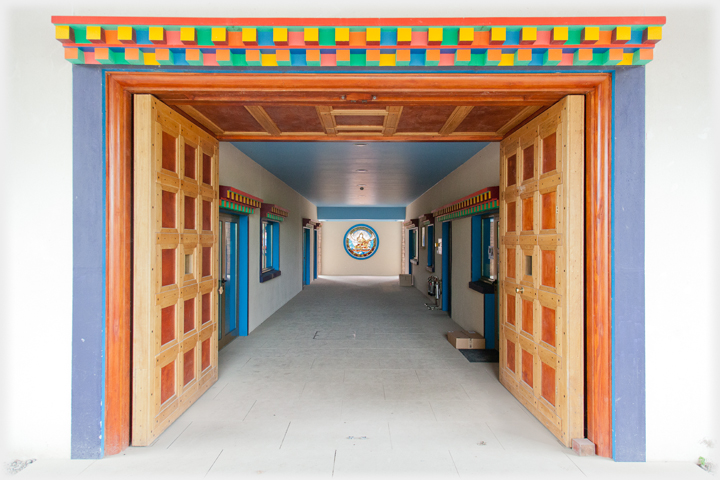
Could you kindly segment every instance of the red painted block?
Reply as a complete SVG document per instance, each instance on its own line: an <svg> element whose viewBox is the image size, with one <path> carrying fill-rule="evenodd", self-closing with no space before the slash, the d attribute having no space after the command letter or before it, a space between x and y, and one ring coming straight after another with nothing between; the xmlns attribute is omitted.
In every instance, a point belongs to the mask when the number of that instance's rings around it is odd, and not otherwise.
<svg viewBox="0 0 720 480"><path fill-rule="evenodd" d="M562 61L557 65L562 66L573 66L574 62L574 54L572 53L563 53L562 56Z"/></svg>
<svg viewBox="0 0 720 480"><path fill-rule="evenodd" d="M552 32L548 30L538 30L537 33L537 40L535 44L536 45L550 45L552 40Z"/></svg>
<svg viewBox="0 0 720 480"><path fill-rule="evenodd" d="M349 35L349 46L366 46L366 37L365 32L353 32L351 31Z"/></svg>
<svg viewBox="0 0 720 480"><path fill-rule="evenodd" d="M439 62L438 66L454 66L455 64L455 54L451 53L441 53L440 56Z"/></svg>
<svg viewBox="0 0 720 480"><path fill-rule="evenodd" d="M170 46L177 46L179 47L185 45L181 40L181 31L166 31L166 44Z"/></svg>
<svg viewBox="0 0 720 480"><path fill-rule="evenodd" d="M305 46L304 37L304 31L288 31L288 46Z"/></svg>
<svg viewBox="0 0 720 480"><path fill-rule="evenodd" d="M336 62L336 54L321 54L321 66L326 66L333 67L337 65Z"/></svg>
<svg viewBox="0 0 720 480"><path fill-rule="evenodd" d="M216 59L216 54L214 53L208 53L203 55L203 65L206 66L219 66L219 64Z"/></svg>
<svg viewBox="0 0 720 480"><path fill-rule="evenodd" d="M428 32L423 32L419 31L417 32L413 31L412 36L411 45L416 46L428 46Z"/></svg>
<svg viewBox="0 0 720 480"><path fill-rule="evenodd" d="M233 47L240 47L245 46L242 40L242 31L227 31L227 40L228 46Z"/></svg>

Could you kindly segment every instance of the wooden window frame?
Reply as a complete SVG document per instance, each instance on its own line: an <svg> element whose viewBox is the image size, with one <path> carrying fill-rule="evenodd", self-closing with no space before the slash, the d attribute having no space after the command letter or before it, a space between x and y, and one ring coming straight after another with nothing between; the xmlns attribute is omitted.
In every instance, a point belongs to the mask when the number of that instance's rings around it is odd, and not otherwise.
<svg viewBox="0 0 720 480"><path fill-rule="evenodd" d="M531 96L580 94L586 97L585 139L586 143L586 233L586 426L588 438L596 444L598 456L612 457L611 302L611 244L612 74L603 72L573 73L488 73L466 74L444 73L416 74L275 74L158 72L142 71L130 72L106 71L106 251L106 361L105 454L116 454L129 446L130 435L132 287L132 188L133 182L132 95L138 93L161 94L171 92L183 93L218 88L273 90L300 90L314 84L328 91L342 92L353 91L396 90L405 99L414 92L436 90L439 97L454 95L455 100L492 89L495 95L506 95L509 102Z"/></svg>

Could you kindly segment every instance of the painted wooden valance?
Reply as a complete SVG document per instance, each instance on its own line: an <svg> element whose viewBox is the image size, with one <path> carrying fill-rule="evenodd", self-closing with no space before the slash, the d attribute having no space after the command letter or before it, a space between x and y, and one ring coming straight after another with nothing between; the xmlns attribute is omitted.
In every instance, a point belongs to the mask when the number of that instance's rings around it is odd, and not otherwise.
<svg viewBox="0 0 720 480"><path fill-rule="evenodd" d="M408 229L417 228L419 227L419 219L411 219L404 222L404 228Z"/></svg>
<svg viewBox="0 0 720 480"><path fill-rule="evenodd" d="M259 208L262 203L262 199L251 195L229 186L224 186L220 185L220 207L225 208L240 213L253 214L255 208Z"/></svg>
<svg viewBox="0 0 720 480"><path fill-rule="evenodd" d="M287 217L289 216L289 211L286 209L277 205L267 203L263 203L260 210L260 214L261 218L266 218L270 220L281 222Z"/></svg>
<svg viewBox="0 0 720 480"><path fill-rule="evenodd" d="M499 186L489 187L462 198L456 201L438 208L432 211L437 221L442 222L473 215L498 208Z"/></svg>
<svg viewBox="0 0 720 480"><path fill-rule="evenodd" d="M54 16L52 22L56 28L56 39L63 43L67 61L78 64L220 66L298 67L302 66L337 67L538 66L547 67L589 65L644 65L652 60L654 47L662 38L662 27L666 22L665 17L538 17L534 18L328 19L259 18L255 19Z"/></svg>
<svg viewBox="0 0 720 480"><path fill-rule="evenodd" d="M319 223L317 220L313 220L308 218L303 218L302 220L302 224L303 228L307 227L314 228L318 228Z"/></svg>
<svg viewBox="0 0 720 480"><path fill-rule="evenodd" d="M419 222L420 226L426 226L432 224L434 220L434 214L432 213L427 213L419 217Z"/></svg>

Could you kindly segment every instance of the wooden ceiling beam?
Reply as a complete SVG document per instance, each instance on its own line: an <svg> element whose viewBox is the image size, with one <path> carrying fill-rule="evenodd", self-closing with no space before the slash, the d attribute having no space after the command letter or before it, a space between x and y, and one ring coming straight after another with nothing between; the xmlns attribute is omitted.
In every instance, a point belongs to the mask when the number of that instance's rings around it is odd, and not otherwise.
<svg viewBox="0 0 720 480"><path fill-rule="evenodd" d="M383 108L384 109L339 109L333 108L330 113L334 116L387 116L388 114L387 110Z"/></svg>
<svg viewBox="0 0 720 480"><path fill-rule="evenodd" d="M528 106L521 111L498 130L496 134L503 135L503 136L521 123L527 119L533 114L539 110L540 106Z"/></svg>
<svg viewBox="0 0 720 480"><path fill-rule="evenodd" d="M368 142L374 141L387 142L458 142L493 142L502 140L502 136L499 136L493 132L474 134L469 134L442 136L435 132L431 132L417 135L409 135L404 133L386 136L381 132L340 132L336 135L325 135L324 133L306 132L297 133L293 132L284 133L279 136L272 136L265 133L255 135L248 133L226 132L226 134L217 136L219 141L249 141L292 142L325 141Z"/></svg>
<svg viewBox="0 0 720 480"><path fill-rule="evenodd" d="M402 112L403 106L386 106L387 116L384 121L383 125L384 129L383 132L384 136L391 136L395 135L397 128Z"/></svg>
<svg viewBox="0 0 720 480"><path fill-rule="evenodd" d="M448 135L454 132L472 110L475 107L471 106L458 106L451 114L439 132L442 135Z"/></svg>
<svg viewBox="0 0 720 480"><path fill-rule="evenodd" d="M216 136L224 133L224 130L218 126L208 118L200 112L193 107L189 105L177 105L177 107L197 122L203 126L211 131Z"/></svg>
<svg viewBox="0 0 720 480"><path fill-rule="evenodd" d="M263 107L259 106L246 106L245 107L247 110L269 134L274 135L280 135L282 132L264 109Z"/></svg>
<svg viewBox="0 0 720 480"><path fill-rule="evenodd" d="M382 108L391 105L401 106L408 105L457 105L478 106L482 105L515 106L522 105L549 106L559 101L562 97L555 94L549 94L538 92L529 92L523 95L486 94L482 91L475 94L422 95L400 94L378 98L377 107ZM303 95L298 93L288 94L281 92L266 92L253 95L237 95L233 93L213 94L200 94L191 99L166 98L160 93L150 92L165 103L172 106L177 105L187 105L196 106L224 104L241 106L254 105L275 105L314 106L321 105L336 106L342 103L331 97L314 93L310 95ZM352 115L369 115L380 116L385 114L370 110L371 113L352 113ZM343 113L351 110L343 108ZM366 111L358 109L352 112ZM351 115L350 112L343 115Z"/></svg>
<svg viewBox="0 0 720 480"><path fill-rule="evenodd" d="M336 127L338 132L343 131L383 131L384 127L381 125L340 125Z"/></svg>
<svg viewBox="0 0 720 480"><path fill-rule="evenodd" d="M335 121L331 113L333 107L320 105L315 107L326 134L329 135L335 135L337 126Z"/></svg>

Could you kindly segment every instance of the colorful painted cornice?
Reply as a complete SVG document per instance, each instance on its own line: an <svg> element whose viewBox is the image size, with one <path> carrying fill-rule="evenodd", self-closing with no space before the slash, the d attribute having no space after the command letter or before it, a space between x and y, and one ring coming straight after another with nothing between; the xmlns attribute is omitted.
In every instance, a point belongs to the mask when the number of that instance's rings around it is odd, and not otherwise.
<svg viewBox="0 0 720 480"><path fill-rule="evenodd" d="M433 213L427 213L419 217L419 222L421 226L426 226L432 224L434 221L434 217Z"/></svg>
<svg viewBox="0 0 720 480"><path fill-rule="evenodd" d="M232 210L240 213L253 214L255 208L260 208L263 200L232 187L220 185L220 207Z"/></svg>
<svg viewBox="0 0 720 480"><path fill-rule="evenodd" d="M451 203L438 208L432 211L435 216L435 220L439 222L449 221L458 218L475 215L481 213L498 208L499 187L489 187L462 198Z"/></svg>
<svg viewBox="0 0 720 480"><path fill-rule="evenodd" d="M306 67L366 67L515 66L641 65L652 61L654 45L661 40L665 17L570 17L548 18L454 18L419 19L247 19L191 18L90 17L52 16L57 40L64 44L65 58L74 64L140 65Z"/></svg>
<svg viewBox="0 0 720 480"><path fill-rule="evenodd" d="M260 210L260 214L261 218L266 218L275 221L282 222L285 218L289 216L289 211L286 209L277 205L267 203L263 203Z"/></svg>

